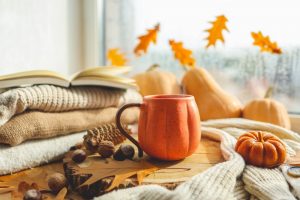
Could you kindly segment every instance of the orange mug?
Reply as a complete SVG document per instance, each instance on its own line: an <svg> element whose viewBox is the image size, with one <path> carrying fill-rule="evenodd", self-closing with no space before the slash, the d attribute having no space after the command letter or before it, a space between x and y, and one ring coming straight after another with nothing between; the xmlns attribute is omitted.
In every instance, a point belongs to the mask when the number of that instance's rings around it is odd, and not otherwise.
<svg viewBox="0 0 300 200"><path fill-rule="evenodd" d="M121 133L137 146L139 158L143 156L143 151L145 151L148 155L161 160L180 160L192 154L198 147L201 137L201 128L199 112L193 96L189 95L152 95L143 97L143 103L131 103L125 105L119 109L116 115L116 124ZM140 115L138 125L138 141L137 141L125 131L122 127L120 120L122 112L129 107L140 107Z"/></svg>

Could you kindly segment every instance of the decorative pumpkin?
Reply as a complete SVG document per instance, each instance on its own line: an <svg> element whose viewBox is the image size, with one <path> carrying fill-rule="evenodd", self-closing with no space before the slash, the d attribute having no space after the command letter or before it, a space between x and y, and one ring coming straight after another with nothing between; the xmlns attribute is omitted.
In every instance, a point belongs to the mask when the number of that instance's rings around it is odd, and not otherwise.
<svg viewBox="0 0 300 200"><path fill-rule="evenodd" d="M178 83L175 75L169 72L158 70L159 65L152 65L146 72L139 74L138 74L133 77L136 81L136 82L140 89L140 93L144 96L148 95L161 94L179 94L181 93L181 89L179 83Z"/></svg>
<svg viewBox="0 0 300 200"><path fill-rule="evenodd" d="M195 68L186 72L184 76L182 81L183 87L186 93L194 96L196 100L202 120L214 119L223 118L233 118L240 117L242 112L242 104L235 96L231 95L222 89L217 83L214 79L209 73L208 71L203 68Z"/></svg>
<svg viewBox="0 0 300 200"><path fill-rule="evenodd" d="M249 119L259 121L266 122L281 126L285 128L290 129L291 128L291 124L289 116L287 110L283 104L273 99L269 98L270 94L272 90L273 89L269 88L266 95L264 99L259 99L250 101L245 107L243 111L243 117Z"/></svg>
<svg viewBox="0 0 300 200"><path fill-rule="evenodd" d="M236 144L235 149L244 159L246 163L259 167L273 168L285 162L286 156L286 150L285 146L279 138L272 134L260 131L250 131L240 136Z"/></svg>

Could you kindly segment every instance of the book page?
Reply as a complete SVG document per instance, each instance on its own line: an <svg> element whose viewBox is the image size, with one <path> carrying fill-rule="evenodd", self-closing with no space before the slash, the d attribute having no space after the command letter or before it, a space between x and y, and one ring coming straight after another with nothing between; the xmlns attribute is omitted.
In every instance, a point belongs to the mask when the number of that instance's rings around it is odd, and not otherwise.
<svg viewBox="0 0 300 200"><path fill-rule="evenodd" d="M0 76L0 81L11 80L27 78L32 78L37 77L41 78L42 77L48 77L60 79L65 81L69 81L67 78L60 74L56 72L47 70L32 70L30 71L26 71L10 74Z"/></svg>

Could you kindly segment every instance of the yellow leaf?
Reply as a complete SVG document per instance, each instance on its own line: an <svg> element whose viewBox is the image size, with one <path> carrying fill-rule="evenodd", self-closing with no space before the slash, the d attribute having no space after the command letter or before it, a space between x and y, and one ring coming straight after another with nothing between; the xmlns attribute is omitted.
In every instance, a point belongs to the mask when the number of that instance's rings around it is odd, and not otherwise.
<svg viewBox="0 0 300 200"><path fill-rule="evenodd" d="M133 177L131 176L136 176L140 185L144 177L152 173L159 168L150 163L144 160L136 161L129 160L125 160L121 162L120 161L116 161L110 158L105 160L98 157L88 157L91 161L91 165L85 167L81 167L78 165L71 162L69 164L73 172L73 175L77 175L88 174L90 175L88 179L78 187L88 186L104 178L113 177L113 179L109 187L104 191L108 191L112 190L118 186L128 178Z"/></svg>
<svg viewBox="0 0 300 200"><path fill-rule="evenodd" d="M212 26L210 29L206 30L205 31L209 33L208 37L206 39L208 40L208 44L206 45L206 49L207 48L212 45L215 46L218 39L224 43L224 38L222 33L224 29L225 30L228 31L228 29L226 25L226 22L228 22L228 19L223 15L220 16L217 16L215 21L211 22Z"/></svg>
<svg viewBox="0 0 300 200"><path fill-rule="evenodd" d="M46 165L36 168L34 168L9 175L3 176L0 177L0 194L6 191L11 191L12 195L12 199L21 199L23 198L23 194L26 190L31 188L43 190L49 190L48 184L47 181L47 177L55 172L64 173L63 168L61 163L57 163L50 165ZM51 194L49 194L45 195L49 198L51 197Z"/></svg>
<svg viewBox="0 0 300 200"><path fill-rule="evenodd" d="M183 43L181 42L176 42L173 40L169 40L169 43L174 54L175 59L178 59L180 63L184 66L187 66L193 68L195 67L195 60L192 55L192 51L187 49L183 47Z"/></svg>
<svg viewBox="0 0 300 200"><path fill-rule="evenodd" d="M254 40L253 45L260 47L260 51L263 52L269 52L275 54L281 54L282 52L281 48L279 48L276 42L271 42L269 36L264 36L260 30L258 33L252 32L251 35Z"/></svg>
<svg viewBox="0 0 300 200"><path fill-rule="evenodd" d="M60 190L54 199L57 200L64 200L66 196L68 191L66 187L64 187L64 188Z"/></svg>
<svg viewBox="0 0 300 200"><path fill-rule="evenodd" d="M149 29L146 34L138 37L139 41L140 40L136 47L135 46L134 53L138 56L140 56L142 53L146 53L149 46L152 41L155 45L156 44L157 38L157 34L160 29L160 24L157 24L153 29Z"/></svg>
<svg viewBox="0 0 300 200"><path fill-rule="evenodd" d="M109 50L108 49L107 58L109 60L110 60L112 66L122 66L126 65L127 60L123 54L121 53L120 52L118 48L114 48Z"/></svg>

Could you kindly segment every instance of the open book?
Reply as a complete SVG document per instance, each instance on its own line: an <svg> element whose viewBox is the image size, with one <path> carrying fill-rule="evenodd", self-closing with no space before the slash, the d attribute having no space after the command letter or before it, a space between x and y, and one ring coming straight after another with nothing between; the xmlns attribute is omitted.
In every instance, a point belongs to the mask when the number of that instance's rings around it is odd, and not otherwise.
<svg viewBox="0 0 300 200"><path fill-rule="evenodd" d="M133 79L127 78L120 76L120 75L130 71L132 67L94 67L86 69L75 74L69 78L65 77L57 72L45 70L36 70L20 72L17 73L0 76L0 88L22 87L27 86L41 84L48 84L60 86L64 87L77 86L103 86L123 89L132 88L137 89L137 85Z"/></svg>

